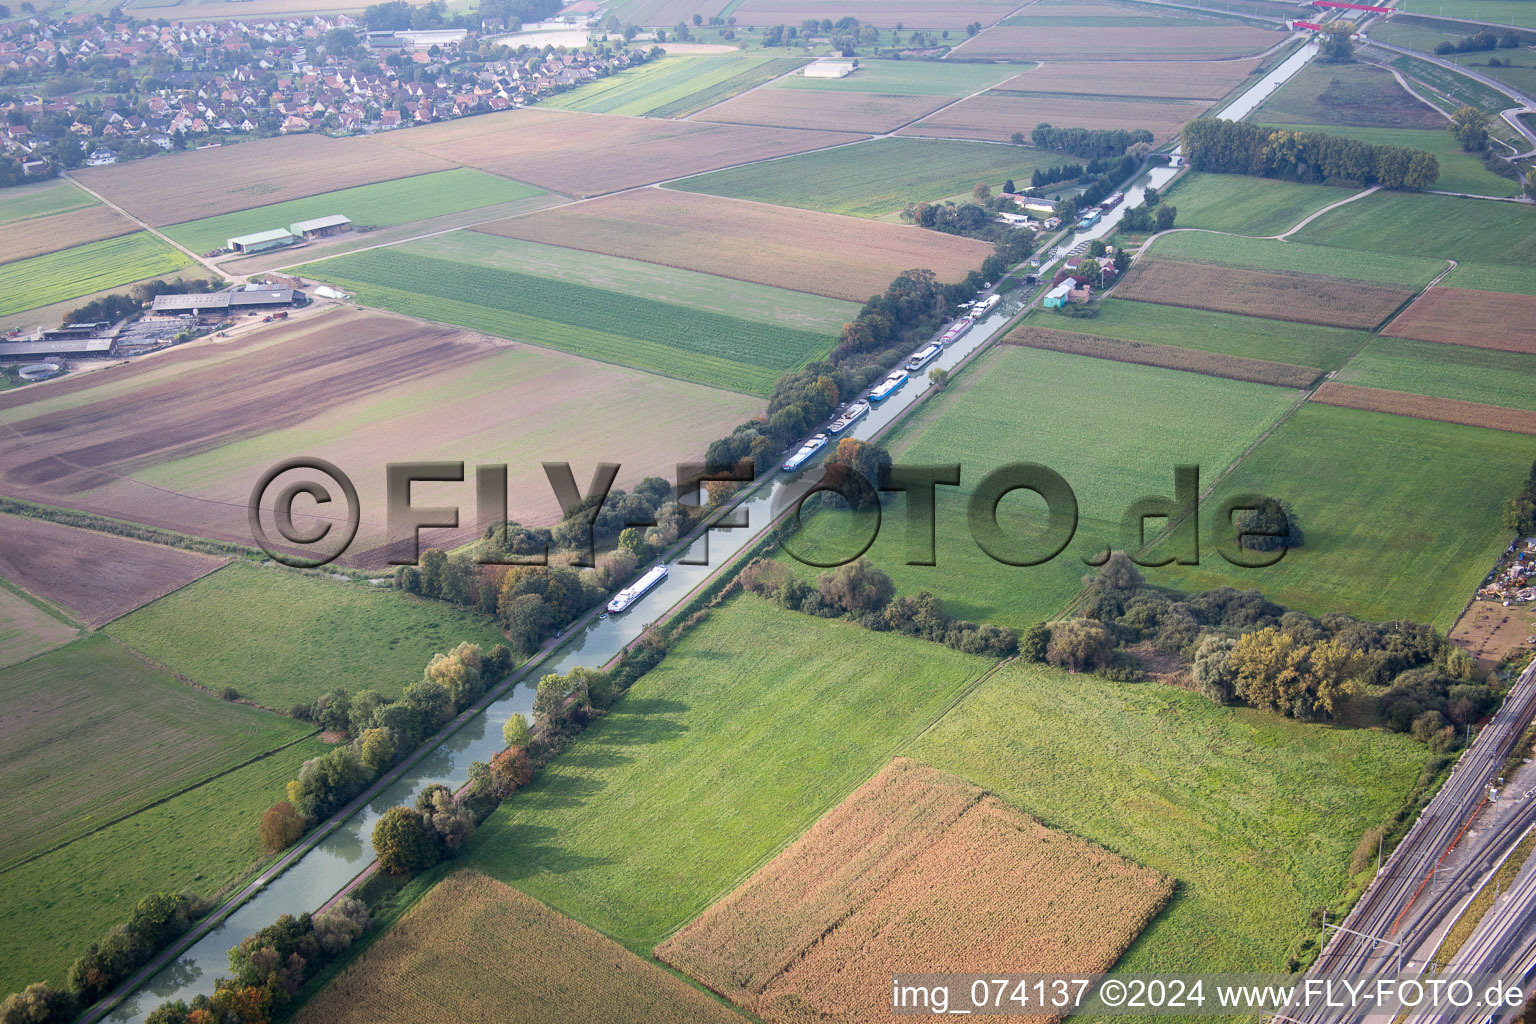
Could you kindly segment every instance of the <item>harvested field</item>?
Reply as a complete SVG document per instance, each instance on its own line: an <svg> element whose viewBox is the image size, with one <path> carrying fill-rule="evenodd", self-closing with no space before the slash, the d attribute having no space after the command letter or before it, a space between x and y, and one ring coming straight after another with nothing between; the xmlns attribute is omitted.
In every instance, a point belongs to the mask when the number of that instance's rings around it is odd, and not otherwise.
<svg viewBox="0 0 1536 1024"><path fill-rule="evenodd" d="M945 97L786 89L759 89L739 96L709 110L694 120L850 132L865 134L884 134L906 125L948 101Z"/></svg>
<svg viewBox="0 0 1536 1024"><path fill-rule="evenodd" d="M64 644L75 636L77 630L24 597L0 585L0 669L25 660Z"/></svg>
<svg viewBox="0 0 1536 1024"><path fill-rule="evenodd" d="M0 263L6 263L138 231L138 225L105 206L97 205L78 210L26 220L7 225L0 232Z"/></svg>
<svg viewBox="0 0 1536 1024"><path fill-rule="evenodd" d="M1309 386L1321 373L1319 369L1165 345L1093 336L1062 330L1024 325L1017 328L1003 338L1002 343L1199 373L1236 380L1298 388Z"/></svg>
<svg viewBox="0 0 1536 1024"><path fill-rule="evenodd" d="M734 165L816 149L849 141L847 133L824 133L589 114L532 108L430 125L390 134L379 143L460 163L572 195L591 196Z"/></svg>
<svg viewBox="0 0 1536 1024"><path fill-rule="evenodd" d="M1269 272L1161 259L1139 260L1114 292L1120 298L1298 322L1372 330L1413 296L1414 290L1290 272Z"/></svg>
<svg viewBox="0 0 1536 1024"><path fill-rule="evenodd" d="M898 757L746 882L657 949L655 955L768 1021L889 1021L889 977L918 965L931 972L1000 972L1103 971L1111 967L1173 894L1173 880L1038 822L959 778ZM995 911L1001 904L1012 909L1002 918Z"/></svg>
<svg viewBox="0 0 1536 1024"><path fill-rule="evenodd" d="M1221 98L1255 71L1261 61L1251 60L1186 62L1156 61L1082 62L1052 62L1015 76L995 88L993 92L1057 92L1084 95L1105 95L1216 100Z"/></svg>
<svg viewBox="0 0 1536 1024"><path fill-rule="evenodd" d="M226 559L14 515L0 515L0 575L31 593L61 607L86 626L96 628L198 578L226 563Z"/></svg>
<svg viewBox="0 0 1536 1024"><path fill-rule="evenodd" d="M1034 125L1044 122L1060 127L1103 128L1146 128L1160 140L1172 137L1186 122L1199 116L1210 105L1204 100L1137 100L1044 93L1000 92L994 91L956 103L898 133L903 135L932 136L1005 142L1021 128L1027 133Z"/></svg>
<svg viewBox="0 0 1536 1024"><path fill-rule="evenodd" d="M295 199L351 187L452 168L451 162L365 137L334 139L308 134L277 137L78 171L79 181L138 218L158 227Z"/></svg>
<svg viewBox="0 0 1536 1024"><path fill-rule="evenodd" d="M1405 392L1366 387L1329 381L1323 384L1311 399L1322 404L1367 411L1388 413L1422 419L1536 435L1536 412L1501 407L1437 397L1431 397Z"/></svg>
<svg viewBox="0 0 1536 1024"><path fill-rule="evenodd" d="M944 281L956 281L980 265L993 248L988 244L913 227L775 207L758 203L669 190L643 190L484 225L476 230L532 241L556 244L859 302L882 290L903 270L930 268Z"/></svg>
<svg viewBox="0 0 1536 1024"><path fill-rule="evenodd" d="M351 551L358 561L383 541L383 509L384 463L420 457L510 464L511 516L523 523L549 523L560 514L539 464L548 458L621 462L620 486L629 487L646 475L672 476L676 461L696 455L701 438L720 436L761 407L754 399L383 314L344 311L309 317L217 344L196 342L155 358L50 384L0 393L0 416L12 435L0 457L0 491L21 497L240 543L251 543L245 507L254 480L266 466L301 453L328 459L354 477L365 519ZM470 484L418 486L421 502L474 507ZM467 538L475 529L468 512L458 533L424 533L427 544Z"/></svg>
<svg viewBox="0 0 1536 1024"><path fill-rule="evenodd" d="M311 999L294 1018L297 1024L406 1024L432 1020L451 1020L471 1024L541 1024L548 1021L581 1021L585 1024L712 1024L740 1024L741 1018L720 1003L591 929L561 915L528 896L475 870L461 870L443 879L355 961Z"/></svg>
<svg viewBox="0 0 1536 1024"><path fill-rule="evenodd" d="M885 26L900 23L908 30L953 28L979 21L986 27L1012 12L1019 5L1013 0L948 0L940 5L927 0L747 0L733 11L740 21L749 24L769 25L781 22L796 25L809 17L838 19L844 16L853 16L861 22Z"/></svg>
<svg viewBox="0 0 1536 1024"><path fill-rule="evenodd" d="M1086 53L1112 60L1120 55L1134 60L1185 61L1196 59L1244 57L1259 53L1285 38L1277 32L1246 26L1214 25L1210 27L1143 27L997 26L984 31L956 47L948 58L954 60L1047 59L1080 60Z"/></svg>
<svg viewBox="0 0 1536 1024"><path fill-rule="evenodd" d="M205 2L137 8L135 15L153 19L164 18L175 22L197 20L273 18L340 11L361 12L367 5L361 0L209 0ZM405 0L412 5L422 4L426 0Z"/></svg>
<svg viewBox="0 0 1536 1024"><path fill-rule="evenodd" d="M1443 287L1435 287L1428 290L1383 329L1383 333L1391 336L1449 344L1463 345L1536 355L1536 334L1530 327L1536 320L1536 296Z"/></svg>

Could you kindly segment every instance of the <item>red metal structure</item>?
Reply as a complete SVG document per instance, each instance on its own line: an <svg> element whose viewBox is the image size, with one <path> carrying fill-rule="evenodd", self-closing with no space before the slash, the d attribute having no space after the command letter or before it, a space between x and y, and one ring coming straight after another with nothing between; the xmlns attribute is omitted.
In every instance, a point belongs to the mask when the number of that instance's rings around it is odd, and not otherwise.
<svg viewBox="0 0 1536 1024"><path fill-rule="evenodd" d="M1303 28L1315 31L1326 31L1324 26L1315 22L1297 20L1293 24L1298 28Z"/></svg>

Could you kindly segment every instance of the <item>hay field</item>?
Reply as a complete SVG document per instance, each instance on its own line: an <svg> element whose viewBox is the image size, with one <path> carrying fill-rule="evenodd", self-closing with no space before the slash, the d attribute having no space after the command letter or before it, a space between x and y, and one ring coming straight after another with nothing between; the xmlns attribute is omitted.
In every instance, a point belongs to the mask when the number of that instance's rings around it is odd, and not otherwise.
<svg viewBox="0 0 1536 1024"><path fill-rule="evenodd" d="M1205 100L1129 99L1038 93L993 91L958 102L901 131L906 135L947 137L1005 142L1017 131L1027 133L1042 121L1059 127L1104 128L1145 128L1164 141L1177 133L1184 123L1199 116L1209 105Z"/></svg>
<svg viewBox="0 0 1536 1024"><path fill-rule="evenodd" d="M0 232L0 264L7 263L137 231L138 225L105 206L99 204L86 208L29 219L4 225Z"/></svg>
<svg viewBox="0 0 1536 1024"><path fill-rule="evenodd" d="M0 668L21 662L66 643L78 633L75 628L32 601L4 586L0 586Z"/></svg>
<svg viewBox="0 0 1536 1024"><path fill-rule="evenodd" d="M994 88L992 92L1055 92L1076 94L1218 100L1252 74L1262 62L1251 60L1184 62L1157 61L1051 62L1014 76Z"/></svg>
<svg viewBox="0 0 1536 1024"><path fill-rule="evenodd" d="M848 134L760 128L577 113L535 107L424 126L391 134L379 141L380 145L431 156L496 173L570 195L591 196L734 165L848 142Z"/></svg>
<svg viewBox="0 0 1536 1024"><path fill-rule="evenodd" d="M1306 387L1319 376L1319 371L1311 368L1160 344L1107 338L1026 324L1016 328L1003 338L999 343L1091 356L1097 358L1189 371L1229 379L1297 388Z"/></svg>
<svg viewBox="0 0 1536 1024"><path fill-rule="evenodd" d="M1365 330L1373 329L1414 296L1414 290L1297 273L1269 272L1161 259L1139 260L1114 292L1119 298L1283 320Z"/></svg>
<svg viewBox="0 0 1536 1024"><path fill-rule="evenodd" d="M1531 330L1536 318L1536 296L1437 286L1428 290L1382 330L1384 334L1396 337L1530 354L1536 354L1536 334Z"/></svg>
<svg viewBox="0 0 1536 1024"><path fill-rule="evenodd" d="M226 559L19 516L0 515L0 575L31 593L61 607L87 627L96 628L202 576L226 563Z"/></svg>
<svg viewBox="0 0 1536 1024"><path fill-rule="evenodd" d="M475 870L460 870L441 880L384 934L295 1014L295 1024L411 1024L432 1020L451 1020L465 1024L543 1024L548 1021L579 1021L589 1024L740 1024L742 1018L707 995L595 931L565 917L520 892Z"/></svg>
<svg viewBox="0 0 1536 1024"><path fill-rule="evenodd" d="M1323 384L1311 399L1323 404L1477 427L1484 427L1536 436L1536 411L1509 409L1491 405L1329 381Z"/></svg>
<svg viewBox="0 0 1536 1024"><path fill-rule="evenodd" d="M795 25L812 16L819 18L853 16L863 23L886 27L900 22L907 30L957 28L979 20L984 26L992 24L1012 12L1019 5L1011 0L948 0L940 5L927 0L746 0L733 10L741 23L765 25L783 23Z"/></svg>
<svg viewBox="0 0 1536 1024"><path fill-rule="evenodd" d="M8 494L240 543L252 542L245 509L254 480L267 466L302 453L326 458L354 477L365 513L348 560L362 564L383 544L384 464L426 458L509 464L510 516L524 523L551 523L560 515L539 463L547 459L621 462L618 486L629 487L647 475L673 476L676 462L697 456L700 439L721 436L761 407L751 398L382 314L342 311L293 321L219 344L193 343L151 360L99 370L59 385L0 393L0 416L12 437L0 456L0 488ZM474 508L472 485L418 485L421 502ZM467 510L460 531L425 532L424 543L447 546L476 532Z"/></svg>
<svg viewBox="0 0 1536 1024"><path fill-rule="evenodd" d="M787 89L759 89L734 98L699 115L695 120L724 123L760 125L869 134L889 133L922 117L948 101L942 97L848 92L837 93Z"/></svg>
<svg viewBox="0 0 1536 1024"><path fill-rule="evenodd" d="M1173 880L1062 832L1054 831L957 777L898 757L736 890L655 951L658 956L768 1021L830 1020L868 1022L890 1020L889 976L920 967L925 972L998 972L1105 971L1112 965L1173 894Z"/></svg>
<svg viewBox="0 0 1536 1024"><path fill-rule="evenodd" d="M9 824L0 840L0 864L12 865L17 859L84 834L108 822L310 733L311 727L256 708L219 700L148 664L135 652L98 634L0 672L0 698L7 710L0 729L7 755L0 769L0 810Z"/></svg>
<svg viewBox="0 0 1536 1024"><path fill-rule="evenodd" d="M1165 61L1245 57L1258 53L1283 40L1282 34L1256 27L1221 25L1206 27L1169 26L1114 27L1080 26L1003 26L992 27L958 45L950 54L948 59L969 61L1012 60L1081 60L1086 53L1112 61L1118 57L1143 61L1152 60Z"/></svg>
<svg viewBox="0 0 1536 1024"><path fill-rule="evenodd" d="M145 222L159 227L367 184L452 168L451 162L365 137L334 139L302 133L76 171L82 183Z"/></svg>
<svg viewBox="0 0 1536 1024"><path fill-rule="evenodd" d="M1357 190L1238 175L1189 172L1182 176L1163 198L1177 207L1179 226L1257 236L1271 236L1283 233L1317 210L1356 194Z"/></svg>
<svg viewBox="0 0 1536 1024"><path fill-rule="evenodd" d="M774 207L768 205L671 190L643 190L484 225L475 230L528 240L583 249L852 301L862 301L881 291L902 271L921 267L933 270L944 281L957 281L979 266L993 248L989 244L912 227Z"/></svg>
<svg viewBox="0 0 1536 1024"><path fill-rule="evenodd" d="M192 265L191 260L145 230L36 256L0 266L0 316L72 300L91 293L174 272Z"/></svg>

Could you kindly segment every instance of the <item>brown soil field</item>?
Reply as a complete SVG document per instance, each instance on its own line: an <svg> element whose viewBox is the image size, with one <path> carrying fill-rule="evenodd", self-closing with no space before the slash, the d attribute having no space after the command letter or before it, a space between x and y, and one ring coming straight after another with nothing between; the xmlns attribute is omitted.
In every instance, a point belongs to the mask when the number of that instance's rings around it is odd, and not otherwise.
<svg viewBox="0 0 1536 1024"><path fill-rule="evenodd" d="M963 780L898 757L748 880L654 951L657 956L767 1021L889 1021L891 976L895 973L1104 971L1111 967L1173 894L1173 879L1042 824Z"/></svg>
<svg viewBox="0 0 1536 1024"><path fill-rule="evenodd" d="M0 668L21 662L64 644L77 634L77 630L8 589L0 587Z"/></svg>
<svg viewBox="0 0 1536 1024"><path fill-rule="evenodd" d="M993 249L990 244L913 227L674 190L646 189L478 226L473 230L612 255L854 301L882 292L893 278L905 270L928 267L944 281L957 281L979 265Z"/></svg>
<svg viewBox="0 0 1536 1024"><path fill-rule="evenodd" d="M6 263L138 231L138 225L105 206L98 205L84 209L21 221L0 228L0 263Z"/></svg>
<svg viewBox="0 0 1536 1024"><path fill-rule="evenodd" d="M1501 601L1479 597L1471 603L1451 631L1447 638L1473 656L1482 670L1491 670L1511 651L1528 647L1526 638L1536 634L1536 615L1530 607L1515 605L1504 607Z"/></svg>
<svg viewBox="0 0 1536 1024"><path fill-rule="evenodd" d="M346 188L453 168L453 163L428 155L399 149L373 138L357 137L334 139L310 135L290 135L77 171L79 181L133 215L157 227L290 200Z"/></svg>
<svg viewBox="0 0 1536 1024"><path fill-rule="evenodd" d="M1236 313L1272 319L1372 330L1412 296L1415 290L1288 272L1269 272L1161 259L1139 259L1115 291L1116 297L1185 307Z"/></svg>
<svg viewBox="0 0 1536 1024"><path fill-rule="evenodd" d="M1320 369L1165 345L1093 336L1069 331L1024 325L1017 328L1003 338L1002 343L1193 372L1230 379L1297 388L1307 387L1323 373Z"/></svg>
<svg viewBox="0 0 1536 1024"><path fill-rule="evenodd" d="M787 89L760 89L740 95L698 116L693 120L876 134L894 131L949 101L945 96L908 96L824 90Z"/></svg>
<svg viewBox="0 0 1536 1024"><path fill-rule="evenodd" d="M363 0L341 0L334 2L326 0L212 0L209 2L187 3L160 6L148 6L135 9L136 14L153 19L163 18L175 22L188 22L238 18L276 17L291 15L363 11L367 5ZM405 0L412 6L425 4L430 0Z"/></svg>
<svg viewBox="0 0 1536 1024"><path fill-rule="evenodd" d="M1060 127L1103 128L1146 128L1162 141L1174 136L1186 122L1200 116L1210 104L1203 100L1123 100L1111 98L1072 97L1049 93L989 92L954 104L903 130L897 134L1007 142L1015 132L1022 131L1027 135L1034 126L1043 122Z"/></svg>
<svg viewBox="0 0 1536 1024"><path fill-rule="evenodd" d="M813 150L850 141L849 134L689 122L558 111L537 107L441 123L390 133L379 142L513 178L570 195L591 196L704 172L731 165Z"/></svg>
<svg viewBox="0 0 1536 1024"><path fill-rule="evenodd" d="M345 561L371 567L384 559L384 466L392 461L465 460L467 482L416 485L412 499L419 505L457 505L462 509L458 531L426 531L426 542L444 547L475 534L474 464L508 464L510 517L525 523L551 523L560 515L540 462L569 460L582 480L597 460L621 463L618 486L630 487L647 475L674 476L676 463L698 455L699 446L762 409L752 398L384 314L337 311L259 330L218 344L197 342L145 360L0 394L0 418L11 438L0 454L0 493L239 543L253 543L245 509L251 489L267 466L298 455L319 456L348 473L358 489L362 524ZM303 498L295 510L312 521L322 512Z"/></svg>
<svg viewBox="0 0 1536 1024"><path fill-rule="evenodd" d="M1075 62L1055 62L1043 64L1004 82L992 91L1058 92L1082 95L1111 95L1182 98L1214 100L1219 99L1250 75L1262 63L1257 59L1241 60L1188 62L1144 61Z"/></svg>
<svg viewBox="0 0 1536 1024"><path fill-rule="evenodd" d="M846 15L885 29L901 22L905 29L957 28L980 20L984 26L993 24L1010 14L1019 4L1013 0L948 0L937 4L929 0L747 0L734 11L739 21L745 24L769 25L779 23L795 25L810 17L838 19Z"/></svg>
<svg viewBox="0 0 1536 1024"><path fill-rule="evenodd" d="M14 515L0 515L0 575L27 591L65 609L73 618L94 629L198 578L227 563L226 559Z"/></svg>
<svg viewBox="0 0 1536 1024"><path fill-rule="evenodd" d="M1435 287L1428 290L1383 329L1382 334L1403 338L1532 354L1536 354L1536 334L1531 325L1536 322L1536 296L1443 287Z"/></svg>
<svg viewBox="0 0 1536 1024"><path fill-rule="evenodd" d="M1089 54L1111 60L1121 57L1143 61L1184 61L1199 59L1246 57L1260 52L1285 38L1279 33L1247 26L1176 27L1112 27L1043 25L1039 26L998 26L986 30L951 50L951 60L1033 60L1042 59L1079 60Z"/></svg>
<svg viewBox="0 0 1536 1024"><path fill-rule="evenodd" d="M743 1019L724 1005L595 931L566 918L515 889L470 869L449 875L300 1010L295 1024L412 1024L429 1021L453 1021L468 1024L542 1024L565 1021L599 1024L740 1024Z"/></svg>
<svg viewBox="0 0 1536 1024"><path fill-rule="evenodd" d="M1322 385L1311 399L1323 404L1399 415L1422 419L1489 428L1536 436L1536 412L1420 395L1404 392L1331 382Z"/></svg>
<svg viewBox="0 0 1536 1024"><path fill-rule="evenodd" d="M719 15L724 8L729 5L729 0L639 0L624 7L624 16L628 22L645 27L672 26L681 20L688 20L693 13L700 13L706 18Z"/></svg>

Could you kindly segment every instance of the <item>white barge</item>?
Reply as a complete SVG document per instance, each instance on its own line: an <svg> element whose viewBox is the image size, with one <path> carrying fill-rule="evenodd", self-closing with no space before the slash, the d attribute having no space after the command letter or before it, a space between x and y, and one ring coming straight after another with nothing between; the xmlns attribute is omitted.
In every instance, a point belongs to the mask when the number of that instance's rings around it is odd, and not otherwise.
<svg viewBox="0 0 1536 1024"><path fill-rule="evenodd" d="M656 565L649 570L636 582L618 592L607 605L607 612L612 613L623 612L668 576L669 571L667 565Z"/></svg>

